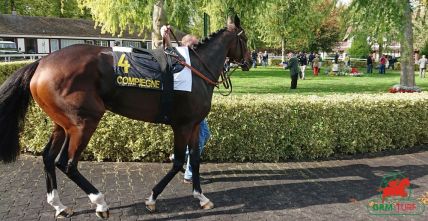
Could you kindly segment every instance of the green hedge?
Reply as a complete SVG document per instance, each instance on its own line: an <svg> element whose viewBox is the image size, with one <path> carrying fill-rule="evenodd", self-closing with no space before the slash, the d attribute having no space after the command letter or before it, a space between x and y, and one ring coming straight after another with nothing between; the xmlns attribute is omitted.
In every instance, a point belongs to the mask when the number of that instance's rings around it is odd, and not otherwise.
<svg viewBox="0 0 428 221"><path fill-rule="evenodd" d="M206 147L204 160L226 162L262 161L269 162L284 161L288 159L314 159L327 157L337 154L351 154L363 152L375 152L383 150L409 147L428 142L428 93L414 94L339 95L321 97L315 96L288 96L266 95L231 96L227 97L214 96L212 110L208 118L212 136ZM161 161L166 159L172 151L172 133L169 127L130 120L107 112L84 154L85 159L124 161ZM21 141L26 151L39 154L48 140L52 127L45 114L33 106L27 116L26 128Z"/></svg>
<svg viewBox="0 0 428 221"><path fill-rule="evenodd" d="M205 160L226 162L231 161L258 161L273 162L291 159L314 159L327 157L336 154L350 154L364 152L374 152L389 149L404 148L428 142L428 93L414 94L339 95L322 97L312 96L285 96L263 95L233 96L226 97L214 96L212 110L208 119L213 138L208 142L204 156ZM84 154L85 159L124 161L164 161L172 151L172 132L169 127L131 120L108 112L103 119ZM52 124L44 113L33 104L26 118L27 122L21 141L25 152L40 154L50 135L52 128ZM4 82L5 77L29 62L13 62L9 63L0 63L0 82Z"/></svg>
<svg viewBox="0 0 428 221"><path fill-rule="evenodd" d="M269 63L270 66L277 66L281 64L282 62L282 60L280 59L269 59L268 63Z"/></svg>
<svg viewBox="0 0 428 221"><path fill-rule="evenodd" d="M17 70L22 67L30 63L32 63L28 61L21 61L17 62L0 62L0 83L4 82L7 78L9 76Z"/></svg>

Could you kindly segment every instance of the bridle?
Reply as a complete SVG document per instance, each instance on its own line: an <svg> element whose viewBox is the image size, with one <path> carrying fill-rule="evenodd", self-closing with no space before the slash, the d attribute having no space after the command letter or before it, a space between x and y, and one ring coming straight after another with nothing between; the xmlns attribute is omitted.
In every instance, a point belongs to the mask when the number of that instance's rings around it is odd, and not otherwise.
<svg viewBox="0 0 428 221"><path fill-rule="evenodd" d="M209 77L205 75L184 61L178 58L178 56L173 56L180 64L184 66L189 68L192 72L201 78L208 83L219 89L219 85L222 84L229 91L225 93L220 92L221 95L226 96L230 95L232 91L232 83L230 77L235 70L239 67L249 66L248 62L245 61L245 53L244 48L245 40L245 36L243 36L244 31L245 30L241 29L237 34L237 48L240 48L240 52L242 57L240 61L235 59L231 60L231 63L237 64L236 65L231 72L229 68L228 70L224 70L220 74L221 80L217 81L210 80L215 78L215 74L210 70L206 64L199 55L194 49L193 47L189 47L191 51L192 51L208 73ZM172 30L170 32L174 38L177 43L180 44Z"/></svg>

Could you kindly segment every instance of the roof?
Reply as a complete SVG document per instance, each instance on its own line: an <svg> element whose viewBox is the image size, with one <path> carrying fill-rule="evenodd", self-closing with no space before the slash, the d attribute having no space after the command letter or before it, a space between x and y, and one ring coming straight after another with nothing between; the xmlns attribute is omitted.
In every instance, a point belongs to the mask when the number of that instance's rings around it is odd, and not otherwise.
<svg viewBox="0 0 428 221"><path fill-rule="evenodd" d="M26 35L49 36L59 36L82 37L107 38L114 38L118 37L110 34L101 34L101 29L98 27L94 29L95 23L91 20L80 19L62 18L48 17L26 16L10 15L0 14L0 34L9 35ZM136 33L133 34L125 33L119 38L140 39L144 38Z"/></svg>

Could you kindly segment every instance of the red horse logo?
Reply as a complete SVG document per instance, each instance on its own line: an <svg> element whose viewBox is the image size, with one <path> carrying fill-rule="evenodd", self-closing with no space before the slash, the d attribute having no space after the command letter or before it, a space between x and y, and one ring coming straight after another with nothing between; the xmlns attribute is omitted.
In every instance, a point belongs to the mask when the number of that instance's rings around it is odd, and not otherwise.
<svg viewBox="0 0 428 221"><path fill-rule="evenodd" d="M384 202L384 199L388 197L395 196L407 197L408 195L408 191L407 193L406 188L410 186L410 183L409 178L405 178L401 179L396 179L388 182L388 186L384 188L380 188L382 192L382 202Z"/></svg>

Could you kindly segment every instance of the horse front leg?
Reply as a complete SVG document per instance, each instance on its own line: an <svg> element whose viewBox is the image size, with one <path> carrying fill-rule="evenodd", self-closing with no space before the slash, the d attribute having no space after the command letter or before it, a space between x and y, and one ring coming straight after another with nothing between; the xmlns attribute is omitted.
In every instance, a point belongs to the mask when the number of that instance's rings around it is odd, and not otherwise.
<svg viewBox="0 0 428 221"><path fill-rule="evenodd" d="M169 172L165 175L161 181L152 189L152 194L145 200L146 207L150 212L154 212L156 210L156 206L155 206L157 198L168 184L174 177L183 167L185 160L185 153L186 147L192 132L193 126L188 126L186 127L173 127L174 137L174 156L173 165Z"/></svg>
<svg viewBox="0 0 428 221"><path fill-rule="evenodd" d="M202 209L213 209L214 205L202 192L200 181L200 175L199 171L200 167L200 158L202 149L209 135L209 130L207 136L201 136L200 129L201 130L208 130L206 123L205 121L194 129L189 145L190 168L192 168L193 194L194 198L196 198L200 201L199 203ZM201 128L200 125L203 127L205 128ZM201 131L202 133L206 131Z"/></svg>

